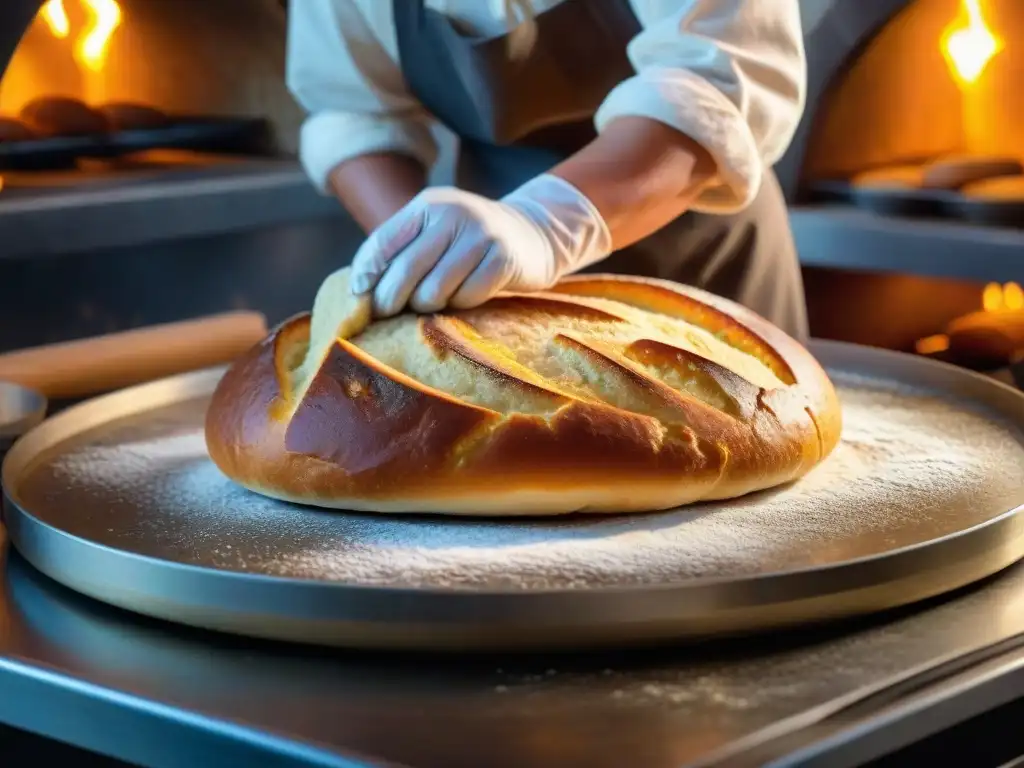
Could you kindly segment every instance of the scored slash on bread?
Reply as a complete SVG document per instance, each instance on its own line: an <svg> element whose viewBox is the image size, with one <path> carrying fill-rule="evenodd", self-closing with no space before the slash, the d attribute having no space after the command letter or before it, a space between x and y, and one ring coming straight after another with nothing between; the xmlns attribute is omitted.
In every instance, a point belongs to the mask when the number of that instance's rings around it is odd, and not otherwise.
<svg viewBox="0 0 1024 768"><path fill-rule="evenodd" d="M286 398L300 399L311 378L319 368L324 358L337 339L349 339L365 330L371 322L371 298L369 294L353 295L350 286L351 269L347 268L332 273L322 284L315 297L308 337L302 344L286 346L283 351L294 356L286 360L280 360L277 369L288 374L281 383L282 392Z"/></svg>
<svg viewBox="0 0 1024 768"><path fill-rule="evenodd" d="M207 415L206 438L211 458L226 475L247 488L270 497L331 508L364 511L495 515L550 515L581 511L615 513L664 509L698 501L733 497L795 480L824 459L837 444L841 427L840 407L829 378L806 349L768 322L732 302L665 281L604 275L569 277L545 293L500 295L481 307L426 316L408 314L371 323L368 297L351 296L346 269L325 280L310 314L290 318L230 368L218 385Z"/></svg>

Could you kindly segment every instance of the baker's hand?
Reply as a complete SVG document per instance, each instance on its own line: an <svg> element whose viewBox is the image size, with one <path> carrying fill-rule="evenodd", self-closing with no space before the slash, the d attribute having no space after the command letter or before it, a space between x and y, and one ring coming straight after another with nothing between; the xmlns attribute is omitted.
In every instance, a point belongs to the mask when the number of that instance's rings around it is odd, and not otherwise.
<svg viewBox="0 0 1024 768"><path fill-rule="evenodd" d="M379 317L393 316L407 307L418 312L438 312L446 307L469 308L483 303L500 291L534 291L549 288L562 276L600 260L611 252L611 236L600 214L585 196L561 178L545 174L531 180L498 202L451 187L429 187L371 234L352 260L352 291L360 294L372 291L374 312Z"/></svg>

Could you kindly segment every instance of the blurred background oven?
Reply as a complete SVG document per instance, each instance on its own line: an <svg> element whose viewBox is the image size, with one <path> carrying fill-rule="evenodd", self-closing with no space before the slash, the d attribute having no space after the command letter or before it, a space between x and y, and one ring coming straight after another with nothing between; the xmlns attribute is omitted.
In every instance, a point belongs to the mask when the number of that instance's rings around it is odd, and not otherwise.
<svg viewBox="0 0 1024 768"><path fill-rule="evenodd" d="M350 259L362 235L338 204L311 189L295 157L302 114L284 82L287 4L281 0L3 0L0 17L0 351L232 309L259 309L273 322L308 307L321 278ZM1016 85L1024 74L1024 4L1014 0L802 0L810 82L806 114L778 171L791 206L814 335L936 356L987 370L1000 370L1019 349L1024 323L1024 149L1024 94ZM439 130L443 151L434 181L448 179L453 146Z"/></svg>
<svg viewBox="0 0 1024 768"><path fill-rule="evenodd" d="M807 109L794 141L777 168L791 203L793 225L804 270L813 332L818 336L925 354L987 370L1000 370L1024 345L1024 115L1024 93L1016 85L1024 74L1024 4L1014 0L879 0L857 3L840 0L803 0L809 83Z"/></svg>

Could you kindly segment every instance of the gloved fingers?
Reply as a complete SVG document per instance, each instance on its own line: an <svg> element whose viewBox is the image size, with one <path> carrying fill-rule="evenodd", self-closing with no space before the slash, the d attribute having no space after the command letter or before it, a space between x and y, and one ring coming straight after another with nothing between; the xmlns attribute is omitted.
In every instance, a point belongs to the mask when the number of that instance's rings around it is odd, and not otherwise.
<svg viewBox="0 0 1024 768"><path fill-rule="evenodd" d="M373 302L373 313L379 317L388 317L400 313L405 307L414 291L420 283L431 271L450 247L459 230L459 221L455 211L443 211L421 231L419 235L393 258L374 289Z"/></svg>
<svg viewBox="0 0 1024 768"><path fill-rule="evenodd" d="M458 309L468 309L483 304L499 292L508 284L514 270L512 261L500 244L492 242L478 264L448 301L449 306Z"/></svg>
<svg viewBox="0 0 1024 768"><path fill-rule="evenodd" d="M364 294L374 290L394 259L422 233L427 223L427 212L425 208L406 208L397 213L381 225L368 237L357 251L351 265L351 291L356 294Z"/></svg>
<svg viewBox="0 0 1024 768"><path fill-rule="evenodd" d="M438 312L447 306L452 295L456 293L464 281L478 266L485 256L491 241L482 238L478 227L472 231L464 231L415 290L410 301L410 306L415 312L426 313Z"/></svg>

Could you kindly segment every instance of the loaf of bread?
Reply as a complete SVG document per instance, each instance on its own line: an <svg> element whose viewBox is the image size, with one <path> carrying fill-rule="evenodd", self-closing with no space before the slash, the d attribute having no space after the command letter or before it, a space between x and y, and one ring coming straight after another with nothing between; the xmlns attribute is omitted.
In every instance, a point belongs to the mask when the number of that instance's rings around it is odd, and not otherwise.
<svg viewBox="0 0 1024 768"><path fill-rule="evenodd" d="M19 120L11 117L0 116L0 143L27 141L36 137L27 125Z"/></svg>
<svg viewBox="0 0 1024 768"><path fill-rule="evenodd" d="M924 169L922 165L897 165L867 170L854 175L851 179L851 185L856 189L882 189L886 190L899 189L920 189L923 183Z"/></svg>
<svg viewBox="0 0 1024 768"><path fill-rule="evenodd" d="M65 136L87 136L103 134L109 130L109 126L104 116L99 112L78 99L66 97L46 96L31 100L22 107L19 118L37 134L48 137Z"/></svg>
<svg viewBox="0 0 1024 768"><path fill-rule="evenodd" d="M970 155L952 155L932 161L925 167L922 177L922 186L926 188L950 190L960 189L968 184L982 180L1017 176L1024 172L1024 167L1017 158L998 156Z"/></svg>
<svg viewBox="0 0 1024 768"><path fill-rule="evenodd" d="M126 102L113 102L99 106L96 110L104 117L112 131L155 129L167 126L171 121L167 115L154 107Z"/></svg>
<svg viewBox="0 0 1024 768"><path fill-rule="evenodd" d="M1018 175L985 179L965 185L961 191L964 197L970 200L998 203L1018 203L1024 201L1024 175Z"/></svg>
<svg viewBox="0 0 1024 768"><path fill-rule="evenodd" d="M1018 159L1010 157L977 155L947 155L922 164L910 164L876 168L856 174L850 181L855 188L884 190L905 189L956 190L974 182L1005 177L1015 177L1024 172L1024 167Z"/></svg>
<svg viewBox="0 0 1024 768"><path fill-rule="evenodd" d="M836 394L825 372L803 346L760 317L731 302L670 282L604 275L569 277L544 294L502 294L479 308L426 316L408 314L371 323L368 299L350 295L346 269L324 282L311 312L287 320L227 371L216 389L206 417L206 439L210 456L223 473L251 491L289 501L345 510L506 516L563 514L578 511L614 513L660 510L702 500L729 498L793 481L824 460L838 442L842 418Z"/></svg>

